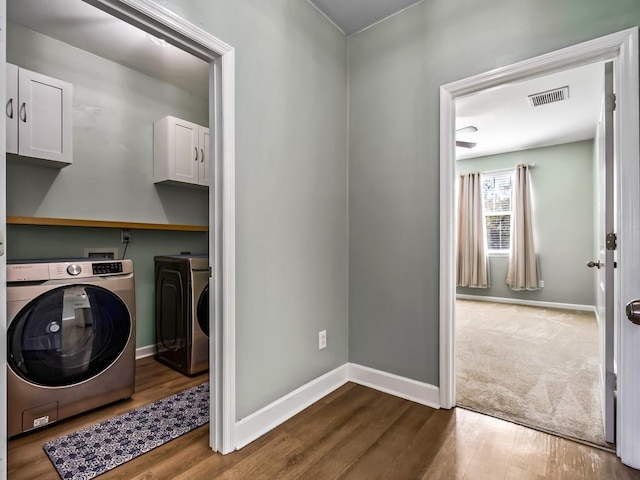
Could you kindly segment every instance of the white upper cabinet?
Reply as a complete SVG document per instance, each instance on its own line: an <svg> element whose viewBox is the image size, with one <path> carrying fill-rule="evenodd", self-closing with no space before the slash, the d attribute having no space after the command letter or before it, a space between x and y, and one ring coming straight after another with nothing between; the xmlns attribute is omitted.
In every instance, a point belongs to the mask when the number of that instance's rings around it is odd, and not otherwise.
<svg viewBox="0 0 640 480"><path fill-rule="evenodd" d="M210 186L210 152L209 154L210 138L209 129L199 125L199 144L201 151L201 160L199 164L199 184L201 185Z"/></svg>
<svg viewBox="0 0 640 480"><path fill-rule="evenodd" d="M73 129L72 124L73 86L69 83L21 68L11 64L6 64L7 83L6 116L7 152L40 160L49 165L61 167L71 164L73 160Z"/></svg>
<svg viewBox="0 0 640 480"><path fill-rule="evenodd" d="M209 129L191 122L174 117L168 116L155 122L154 127L154 183L175 183L205 186L209 186Z"/></svg>

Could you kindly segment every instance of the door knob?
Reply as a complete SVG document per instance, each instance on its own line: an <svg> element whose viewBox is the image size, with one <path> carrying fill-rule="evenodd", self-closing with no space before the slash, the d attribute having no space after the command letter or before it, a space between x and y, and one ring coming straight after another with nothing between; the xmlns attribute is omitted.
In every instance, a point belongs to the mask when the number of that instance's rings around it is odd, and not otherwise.
<svg viewBox="0 0 640 480"><path fill-rule="evenodd" d="M628 319L633 323L640 326L640 300L635 300L630 302L626 306L626 314Z"/></svg>
<svg viewBox="0 0 640 480"><path fill-rule="evenodd" d="M595 267L599 269L604 265L602 264L599 260L595 262L593 261L589 261L587 264L588 267L591 268Z"/></svg>

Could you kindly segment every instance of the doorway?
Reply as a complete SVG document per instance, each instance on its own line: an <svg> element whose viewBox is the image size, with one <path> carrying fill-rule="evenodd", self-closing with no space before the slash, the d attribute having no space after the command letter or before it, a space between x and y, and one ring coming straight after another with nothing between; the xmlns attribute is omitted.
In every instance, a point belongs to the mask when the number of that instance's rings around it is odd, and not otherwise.
<svg viewBox="0 0 640 480"><path fill-rule="evenodd" d="M234 168L235 161L234 144L234 95L233 91L234 65L234 50L205 31L186 21L164 8L145 1L131 0L86 0L87 3L143 30L207 62L208 66L208 113L209 124L215 133L215 140L210 143L210 156L213 160L213 172L209 200L209 245L211 264L216 266L211 273L210 288L213 300L209 317L212 341L210 345L212 386L210 444L213 450L223 453L234 451L235 405L235 349L234 325L235 321L235 260L234 223L235 219ZM0 471L6 471L6 458L3 452L0 456ZM1 355L0 371L6 371L6 355ZM4 218L4 203L2 203L2 218ZM5 291L4 285L1 292L3 300Z"/></svg>
<svg viewBox="0 0 640 480"><path fill-rule="evenodd" d="M596 182L597 155L595 138L603 104L604 68L601 62L582 66L485 90L456 100L456 173L482 172L482 202L484 207L489 281L485 288L456 287L457 405L556 434L611 448L604 440L600 407L600 382L597 321L594 310L596 296L595 269L589 270L585 264L595 256L595 215L600 182ZM514 166L526 163L531 184L533 234L541 282L532 289L513 290L506 283L510 249L510 230L514 223L514 206L511 201Z"/></svg>
<svg viewBox="0 0 640 480"><path fill-rule="evenodd" d="M209 240L210 264L217 267L212 269L210 280L211 302L210 311L210 381L211 389L210 410L211 414L210 445L215 452L228 453L234 450L235 408L235 238L235 200L234 95L233 91L234 65L234 49L198 27L165 9L139 0L84 0L88 3L208 62L209 66L209 124L215 138L210 145L210 158L214 158L209 200L209 219L210 231Z"/></svg>
<svg viewBox="0 0 640 480"><path fill-rule="evenodd" d="M636 29L630 29L509 66L446 85L441 87L441 171L440 312L440 397L442 408L452 408L455 404L455 335L453 319L455 312L455 289L454 264L455 226L452 221L455 204L452 186L454 177L455 99L496 86L597 61L612 59L616 61L615 73L618 107L616 111L617 137L616 147L617 203L620 207L618 236L620 245L625 237L624 248L619 251L619 258L627 259L627 265L618 264L616 279L615 321L617 326L618 366L619 387L617 401L617 453L625 464L640 465L640 455L637 451L638 440L635 433L640 425L640 415L634 412L634 386L639 383L631 371L631 365L638 360L637 346L640 342L640 333L634 331L621 317L622 307L638 294L635 280L640 264L637 256L640 250L640 233L632 230L631 225L637 222L640 215L635 206L640 199L637 189L630 180L638 177L638 83L636 46L638 34Z"/></svg>

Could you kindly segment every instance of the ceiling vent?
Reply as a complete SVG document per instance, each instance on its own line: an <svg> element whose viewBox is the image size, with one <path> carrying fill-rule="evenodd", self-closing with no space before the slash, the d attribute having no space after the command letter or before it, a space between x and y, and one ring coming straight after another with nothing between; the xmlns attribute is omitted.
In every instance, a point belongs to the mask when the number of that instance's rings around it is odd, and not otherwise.
<svg viewBox="0 0 640 480"><path fill-rule="evenodd" d="M567 100L569 97L569 89L568 85L563 87L551 90L534 94L528 96L528 99L530 106L534 107L557 102Z"/></svg>

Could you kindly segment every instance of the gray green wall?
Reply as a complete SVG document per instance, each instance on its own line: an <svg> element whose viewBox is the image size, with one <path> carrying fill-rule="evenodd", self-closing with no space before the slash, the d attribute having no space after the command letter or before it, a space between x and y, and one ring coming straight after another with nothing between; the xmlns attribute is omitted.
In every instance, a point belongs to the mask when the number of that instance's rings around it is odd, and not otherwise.
<svg viewBox="0 0 640 480"><path fill-rule="evenodd" d="M456 161L456 171L460 174L476 171L489 171L510 168L520 163L535 165L530 172L533 206L533 219L536 247L544 288L536 291L512 291L505 283L509 256L489 256L490 278L491 287L486 289L468 288L457 288L457 293L461 294L595 306L593 281L596 273L585 265L592 258L594 250L594 177L593 140L549 147Z"/></svg>
<svg viewBox="0 0 640 480"><path fill-rule="evenodd" d="M439 89L441 85L640 24L640 3L636 0L563 0L535 0L470 2L466 0L427 0L349 38L349 147L349 355L350 361L435 385L439 384L438 318L439 260Z"/></svg>

